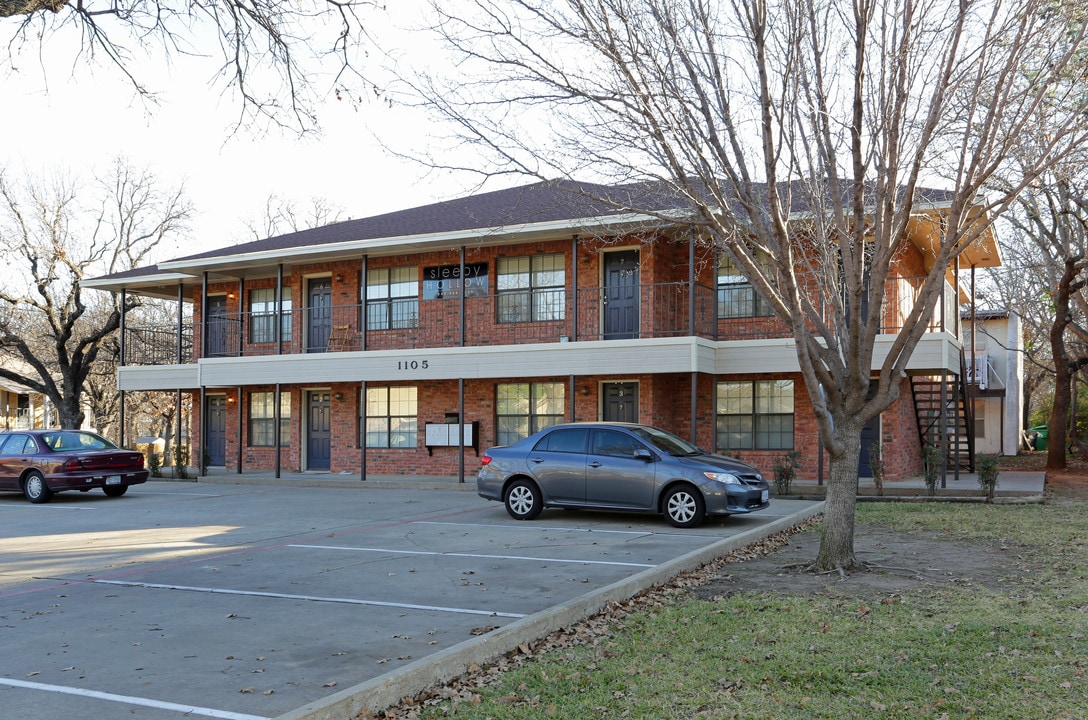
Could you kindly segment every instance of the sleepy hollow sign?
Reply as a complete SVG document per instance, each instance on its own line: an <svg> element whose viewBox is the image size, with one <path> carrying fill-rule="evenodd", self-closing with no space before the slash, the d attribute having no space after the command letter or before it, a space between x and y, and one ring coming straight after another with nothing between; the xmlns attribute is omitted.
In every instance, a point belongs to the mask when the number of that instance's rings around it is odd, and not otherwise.
<svg viewBox="0 0 1088 720"><path fill-rule="evenodd" d="M425 267L423 273L423 300L460 298L463 290L465 297L485 297L488 292L488 267L487 262L465 263L463 277L460 265L451 265L431 267Z"/></svg>

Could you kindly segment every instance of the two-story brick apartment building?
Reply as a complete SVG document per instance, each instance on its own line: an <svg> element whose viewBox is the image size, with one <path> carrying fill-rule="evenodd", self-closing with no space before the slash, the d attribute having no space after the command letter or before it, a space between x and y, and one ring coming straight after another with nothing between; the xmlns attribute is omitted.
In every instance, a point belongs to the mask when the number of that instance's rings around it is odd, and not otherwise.
<svg viewBox="0 0 1088 720"><path fill-rule="evenodd" d="M539 183L302 231L185 257L87 282L86 287L164 298L192 304L191 321L163 331L125 325L126 361L117 378L122 391L157 390L188 394L197 408L191 423L194 456L231 471L324 471L368 477L398 475L472 478L485 447L509 443L551 423L579 420L630 420L661 426L718 452L739 456L768 472L785 452L800 451L804 476L818 475L821 455L815 421L800 375L791 337L733 265L668 218L668 200L657 217L635 214L589 200L570 184ZM910 372L919 379L937 378L942 407L960 406L955 378L962 376L963 347L957 335L959 288L950 274L946 297L915 353ZM901 399L873 425L869 442L881 441L889 479L917 473L925 426L933 423L906 379ZM942 207L936 201L920 212L886 295L886 343L911 307ZM973 247L964 261L981 267L999 262L993 243Z"/></svg>

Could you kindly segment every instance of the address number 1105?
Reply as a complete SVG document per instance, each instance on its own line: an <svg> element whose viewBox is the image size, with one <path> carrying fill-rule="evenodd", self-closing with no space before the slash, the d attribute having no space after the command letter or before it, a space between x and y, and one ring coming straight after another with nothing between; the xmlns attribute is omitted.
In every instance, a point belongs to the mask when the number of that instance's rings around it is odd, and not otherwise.
<svg viewBox="0 0 1088 720"><path fill-rule="evenodd" d="M427 369L429 366L429 360L403 360L397 362L397 370L410 370Z"/></svg>

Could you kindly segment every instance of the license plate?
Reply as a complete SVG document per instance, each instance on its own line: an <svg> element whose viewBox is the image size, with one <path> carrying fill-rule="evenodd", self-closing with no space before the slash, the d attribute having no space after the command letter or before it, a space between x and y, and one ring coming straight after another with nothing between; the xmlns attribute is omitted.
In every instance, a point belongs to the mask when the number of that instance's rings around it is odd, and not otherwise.
<svg viewBox="0 0 1088 720"><path fill-rule="evenodd" d="M117 485L121 484L122 478L118 475L111 476L107 476L105 482L106 485Z"/></svg>
<svg viewBox="0 0 1088 720"><path fill-rule="evenodd" d="M761 502L767 502L769 499L769 490L763 490L761 496Z"/></svg>

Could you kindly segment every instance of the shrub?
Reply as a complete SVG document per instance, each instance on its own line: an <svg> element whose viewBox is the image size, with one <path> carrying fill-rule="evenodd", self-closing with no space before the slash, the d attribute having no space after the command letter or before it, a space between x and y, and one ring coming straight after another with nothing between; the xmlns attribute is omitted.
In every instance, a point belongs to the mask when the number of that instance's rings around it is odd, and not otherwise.
<svg viewBox="0 0 1088 720"><path fill-rule="evenodd" d="M976 456L975 462L979 485L984 492L988 503L992 502L998 482L999 469L998 468L998 456L990 454L981 454Z"/></svg>
<svg viewBox="0 0 1088 720"><path fill-rule="evenodd" d="M940 448L926 443L922 448L922 455L924 478L925 484L929 495L935 495L936 491L937 483L941 475L943 464L943 454Z"/></svg>
<svg viewBox="0 0 1088 720"><path fill-rule="evenodd" d="M871 470L876 493L879 497L883 495L883 487L884 467L882 457L881 446L877 443L873 443L869 449L869 457Z"/></svg>
<svg viewBox="0 0 1088 720"><path fill-rule="evenodd" d="M174 458L174 477L182 479L187 479L190 477L188 468L189 454L188 450L183 446L179 444L174 446L173 450Z"/></svg>
<svg viewBox="0 0 1088 720"><path fill-rule="evenodd" d="M152 478L162 478L162 459L159 453L152 450L148 453L147 467Z"/></svg>
<svg viewBox="0 0 1088 720"><path fill-rule="evenodd" d="M777 458L774 467L775 488L778 495L788 495L793 481L796 477L797 470L800 464L800 453L794 450Z"/></svg>

